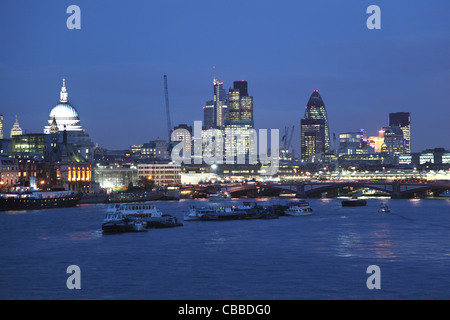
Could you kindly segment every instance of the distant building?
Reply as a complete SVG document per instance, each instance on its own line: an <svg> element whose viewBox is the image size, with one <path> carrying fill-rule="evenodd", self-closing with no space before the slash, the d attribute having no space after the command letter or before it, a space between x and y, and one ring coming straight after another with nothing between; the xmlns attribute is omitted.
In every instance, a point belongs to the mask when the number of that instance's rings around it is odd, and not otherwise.
<svg viewBox="0 0 450 320"><path fill-rule="evenodd" d="M15 121L12 128L10 133L10 137L13 138L13 137L18 135L22 135L22 128L21 130L16 114L15 119Z"/></svg>
<svg viewBox="0 0 450 320"><path fill-rule="evenodd" d="M247 121L253 123L253 97L248 95L248 82L244 80L240 81L234 81L234 88L229 90L228 99L228 103L229 123L233 123L233 121Z"/></svg>
<svg viewBox="0 0 450 320"><path fill-rule="evenodd" d="M360 148L361 146L361 136L360 132L350 132L346 133L343 133L339 134L339 154L356 154L356 149Z"/></svg>
<svg viewBox="0 0 450 320"><path fill-rule="evenodd" d="M63 131L63 141L55 143L55 147L50 150L46 155L44 160L38 171L39 181L39 187L43 189L60 188L78 193L91 193L97 191L98 185L94 182L92 170L92 164L81 155L73 144L69 143L67 137L67 133Z"/></svg>
<svg viewBox="0 0 450 320"><path fill-rule="evenodd" d="M18 161L16 158L0 157L0 190L9 190L15 186L19 181L19 173L20 173Z"/></svg>
<svg viewBox="0 0 450 320"><path fill-rule="evenodd" d="M17 135L12 138L12 153L17 156L26 157L31 157L38 158L42 159L49 146L50 142L47 138L47 135L43 134L27 134L23 135Z"/></svg>
<svg viewBox="0 0 450 320"><path fill-rule="evenodd" d="M318 91L314 90L307 104L305 112L304 119L309 120L323 120L324 124L324 132L323 137L324 143L323 152L327 152L331 150L330 136L330 132L328 119L327 112L325 105ZM322 140L322 138L319 139Z"/></svg>
<svg viewBox="0 0 450 320"><path fill-rule="evenodd" d="M94 174L95 180L99 185L100 188L107 189L120 189L128 187L130 183L134 186L136 186L138 181L138 172L137 167L133 166L96 166L94 169Z"/></svg>
<svg viewBox="0 0 450 320"><path fill-rule="evenodd" d="M399 155L405 153L405 142L403 132L400 127L396 126L392 126L385 128L384 135L384 141L382 146L381 151L386 153L393 157L393 158L398 160Z"/></svg>
<svg viewBox="0 0 450 320"><path fill-rule="evenodd" d="M141 150L141 155L143 158L147 158L157 160L167 160L171 157L170 156L168 152L168 148L167 141L163 140L153 140L151 141L143 144Z"/></svg>
<svg viewBox="0 0 450 320"><path fill-rule="evenodd" d="M79 116L77 111L73 106L69 104L67 88L66 89L65 79L63 79L62 89L61 87L59 104L53 107L49 115L48 121L48 125L44 127L44 134L52 134L59 132L58 138L60 143L62 139L62 132L66 131L67 135L68 143L72 144L83 157L88 161L93 162L94 154L93 156L94 145L89 136L81 125Z"/></svg>
<svg viewBox="0 0 450 320"><path fill-rule="evenodd" d="M374 149L375 154L376 153L380 153L384 142L384 136L385 130L383 129L378 131L378 136L371 136L367 138L367 145Z"/></svg>
<svg viewBox="0 0 450 320"><path fill-rule="evenodd" d="M325 130L326 124L324 119L301 119L301 162L310 162L310 157L316 154L321 154L326 152L326 135Z"/></svg>
<svg viewBox="0 0 450 320"><path fill-rule="evenodd" d="M191 154L192 150L192 126L188 126L187 124L181 124L175 127L174 128L174 139L172 142L176 143L184 141L185 145L185 151L189 154Z"/></svg>
<svg viewBox="0 0 450 320"><path fill-rule="evenodd" d="M210 128L214 128L221 129L226 121L228 120L228 99L226 91L223 87L223 82L218 81L214 76L213 83L213 100L207 102L205 107L203 109L204 113L204 117L203 128L205 130Z"/></svg>
<svg viewBox="0 0 450 320"><path fill-rule="evenodd" d="M233 155L232 163L238 164L238 158L233 158L241 155L247 160L250 154L256 154L255 146L252 140L252 129L254 128L253 111L253 96L249 96L248 91L248 82L244 80L239 81L234 81L233 88L229 90L228 99L228 109L229 115L227 120L224 125L224 133L225 137L224 146L224 154Z"/></svg>
<svg viewBox="0 0 450 320"><path fill-rule="evenodd" d="M138 164L138 179L146 179L153 180L157 186L161 186L178 185L181 183L181 165L177 164Z"/></svg>
<svg viewBox="0 0 450 320"><path fill-rule="evenodd" d="M405 142L405 152L407 153L411 153L411 116L409 112L399 112L395 113L390 113L389 116L389 126L395 126L400 127L403 133L403 135Z"/></svg>

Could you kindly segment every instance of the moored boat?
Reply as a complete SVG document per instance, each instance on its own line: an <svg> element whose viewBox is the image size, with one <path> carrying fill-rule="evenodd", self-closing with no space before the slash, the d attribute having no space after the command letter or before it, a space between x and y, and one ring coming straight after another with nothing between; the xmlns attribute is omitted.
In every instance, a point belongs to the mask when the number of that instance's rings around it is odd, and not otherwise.
<svg viewBox="0 0 450 320"><path fill-rule="evenodd" d="M170 215L162 213L155 205L148 202L141 203L118 203L110 205L107 209L107 211L102 228L106 232L110 231L113 232L143 231L147 228L162 228L183 226L183 224L178 222L176 218Z"/></svg>
<svg viewBox="0 0 450 320"><path fill-rule="evenodd" d="M307 201L300 201L298 202L293 202L289 204L287 209L285 210L284 214L288 216L308 216L312 214L312 209Z"/></svg>
<svg viewBox="0 0 450 320"><path fill-rule="evenodd" d="M9 193L0 193L0 211L17 210L30 210L37 209L60 208L75 207L81 199L81 194L76 194L71 191L61 190L63 191L44 191L29 189L25 191L17 191Z"/></svg>
<svg viewBox="0 0 450 320"><path fill-rule="evenodd" d="M342 202L342 206L345 207L351 207L362 206L366 206L367 202L366 200L362 199L353 198L348 200L343 200Z"/></svg>

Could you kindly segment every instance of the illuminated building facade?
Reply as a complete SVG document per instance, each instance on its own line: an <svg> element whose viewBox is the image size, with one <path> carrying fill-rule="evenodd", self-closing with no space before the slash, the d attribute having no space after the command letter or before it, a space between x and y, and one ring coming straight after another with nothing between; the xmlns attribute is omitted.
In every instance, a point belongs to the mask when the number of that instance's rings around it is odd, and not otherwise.
<svg viewBox="0 0 450 320"><path fill-rule="evenodd" d="M253 96L248 96L248 82L244 80L240 81L234 81L233 88L229 90L228 99L228 107L229 115L228 119L225 123L224 129L225 139L225 154L233 156L233 159L226 159L230 162L237 164L238 158L234 158L242 155L244 159L248 159L250 154L256 154L255 146L252 135L254 126L253 115Z"/></svg>
<svg viewBox="0 0 450 320"><path fill-rule="evenodd" d="M399 155L405 153L405 142L403 132L400 127L396 126L391 126L386 128L385 127L384 136L384 141L382 146L381 151L386 153L398 160Z"/></svg>
<svg viewBox="0 0 450 320"><path fill-rule="evenodd" d="M367 140L367 144L372 148L373 148L375 153L380 153L384 142L384 130L379 130L378 132L378 136L370 136Z"/></svg>
<svg viewBox="0 0 450 320"><path fill-rule="evenodd" d="M0 157L0 190L5 191L10 190L18 183L19 179L19 172L20 174L19 168L18 159L6 157Z"/></svg>
<svg viewBox="0 0 450 320"><path fill-rule="evenodd" d="M403 133L403 135L405 142L405 152L407 153L411 153L411 116L409 112L399 112L395 113L390 113L389 116L389 126L395 126L400 127Z"/></svg>
<svg viewBox="0 0 450 320"><path fill-rule="evenodd" d="M77 193L91 193L96 191L98 186L94 181L92 171L92 164L82 156L74 145L68 142L67 138L67 134L64 130L63 135L63 143L57 143L46 155L43 163L38 173L39 179L38 183L40 188L44 189L55 188L60 188Z"/></svg>
<svg viewBox="0 0 450 320"><path fill-rule="evenodd" d="M17 114L15 117L15 121L12 128L10 133L10 137L13 138L13 137L18 135L22 135L22 129L21 129L18 121Z"/></svg>
<svg viewBox="0 0 450 320"><path fill-rule="evenodd" d="M301 162L310 162L313 155L325 153L326 143L326 135L325 130L326 124L324 119L301 119Z"/></svg>
<svg viewBox="0 0 450 320"><path fill-rule="evenodd" d="M175 138L171 141L176 143L179 142L184 142L185 144L185 149L186 153L191 154L192 150L192 126L188 126L187 124L181 124L175 127L173 133L174 137Z"/></svg>
<svg viewBox="0 0 450 320"><path fill-rule="evenodd" d="M181 165L177 164L138 164L138 179L146 179L153 180L156 186L162 186L177 185L181 184Z"/></svg>
<svg viewBox="0 0 450 320"><path fill-rule="evenodd" d="M136 166L96 166L94 169L94 175L96 183L98 183L100 188L107 189L122 189L127 187L131 184L135 187L138 183L138 172Z"/></svg>
<svg viewBox="0 0 450 320"><path fill-rule="evenodd" d="M331 144L330 143L330 134L328 118L326 108L322 98L316 89L312 94L307 104L305 112L304 119L309 120L323 120L324 124L324 132L323 136L324 144L324 152L329 152ZM322 149L321 146L317 149ZM322 138L319 139L322 140Z"/></svg>
<svg viewBox="0 0 450 320"><path fill-rule="evenodd" d="M228 99L226 91L223 87L223 82L218 81L214 76L213 83L213 100L207 102L205 107L203 108L204 116L203 128L204 130L212 128L220 129L223 128L224 123L228 120Z"/></svg>
<svg viewBox="0 0 450 320"><path fill-rule="evenodd" d="M93 156L94 144L80 123L80 119L77 110L70 103L69 105L68 92L66 86L66 79L63 79L63 83L61 88L59 104L53 107L49 115L48 121L48 125L44 127L44 134L50 134L59 133L58 138L60 143L62 138L62 134L65 130L67 134L68 143L71 143L84 158L90 162L93 162Z"/></svg>
<svg viewBox="0 0 450 320"><path fill-rule="evenodd" d="M27 156L38 158L43 158L47 148L47 140L45 134L26 134L24 135L17 135L12 138L12 152L14 155Z"/></svg>

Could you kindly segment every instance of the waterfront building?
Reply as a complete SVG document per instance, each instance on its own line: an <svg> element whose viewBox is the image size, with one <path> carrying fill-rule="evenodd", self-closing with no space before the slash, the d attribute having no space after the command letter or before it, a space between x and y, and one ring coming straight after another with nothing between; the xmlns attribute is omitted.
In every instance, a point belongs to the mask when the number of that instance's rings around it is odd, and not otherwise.
<svg viewBox="0 0 450 320"><path fill-rule="evenodd" d="M37 180L37 174L39 162L35 159L34 158L20 157L22 158L18 158L19 176L19 184L32 187L32 188L36 188L38 184L37 183L36 178Z"/></svg>
<svg viewBox="0 0 450 320"><path fill-rule="evenodd" d="M326 137L325 130L326 124L324 119L301 119L301 162L311 162L311 157L316 154L326 153Z"/></svg>
<svg viewBox="0 0 450 320"><path fill-rule="evenodd" d="M10 137L13 138L13 137L18 135L22 135L22 129L21 129L18 121L17 114L15 117L15 121L12 128L10 133Z"/></svg>
<svg viewBox="0 0 450 320"><path fill-rule="evenodd" d="M62 138L62 132L66 131L67 135L68 143L72 144L83 157L93 163L93 156L94 144L85 130L81 125L81 122L77 110L69 103L68 94L65 81L67 80L63 78L63 83L60 92L60 97L59 104L53 107L49 115L48 121L48 125L44 127L44 134L54 134L58 131L58 141L61 142Z"/></svg>
<svg viewBox="0 0 450 320"><path fill-rule="evenodd" d="M156 186L164 186L177 185L181 184L181 165L177 164L138 164L138 180L145 179L153 180Z"/></svg>
<svg viewBox="0 0 450 320"><path fill-rule="evenodd" d="M327 112L325 105L322 98L319 93L318 90L314 90L307 104L305 111L304 119L309 120L323 120L324 124L324 129L323 138L318 139L324 141L324 152L329 152L331 148L330 139L330 132L328 119Z"/></svg>
<svg viewBox="0 0 450 320"><path fill-rule="evenodd" d="M14 158L6 157L0 157L0 190L5 191L11 190L19 181L19 175L20 171L19 168L18 159Z"/></svg>
<svg viewBox="0 0 450 320"><path fill-rule="evenodd" d="M395 113L390 113L389 116L389 126L395 126L400 127L403 133L403 135L405 142L405 152L407 153L411 153L411 116L409 112L399 112Z"/></svg>
<svg viewBox="0 0 450 320"><path fill-rule="evenodd" d="M55 147L50 150L46 155L38 171L39 183L39 188L46 189L60 188L77 193L89 193L96 192L99 184L95 184L92 172L92 164L79 153L77 149L73 144L68 142L68 136L66 130L63 133L63 141L56 143Z"/></svg>
<svg viewBox="0 0 450 320"><path fill-rule="evenodd" d="M95 180L99 185L100 188L110 190L127 188L131 184L135 187L138 183L138 171L136 166L102 166L98 165L94 167L94 174Z"/></svg>

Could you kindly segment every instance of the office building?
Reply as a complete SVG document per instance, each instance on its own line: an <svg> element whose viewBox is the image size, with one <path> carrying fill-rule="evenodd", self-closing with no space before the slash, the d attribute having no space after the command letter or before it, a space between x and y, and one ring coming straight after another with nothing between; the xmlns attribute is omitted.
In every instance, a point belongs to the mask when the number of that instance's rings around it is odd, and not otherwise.
<svg viewBox="0 0 450 320"><path fill-rule="evenodd" d="M325 105L322 98L317 90L314 90L307 104L305 112L304 119L309 120L324 120L324 152L329 152L331 147L330 140L330 133L327 112Z"/></svg>
<svg viewBox="0 0 450 320"><path fill-rule="evenodd" d="M411 153L411 116L409 112L399 112L395 113L390 113L389 116L389 126L395 126L400 127L401 131L402 130L405 142L405 152L407 153Z"/></svg>
<svg viewBox="0 0 450 320"><path fill-rule="evenodd" d="M326 153L326 133L325 131L326 123L324 119L301 119L301 162L310 162L311 157L316 154Z"/></svg>

